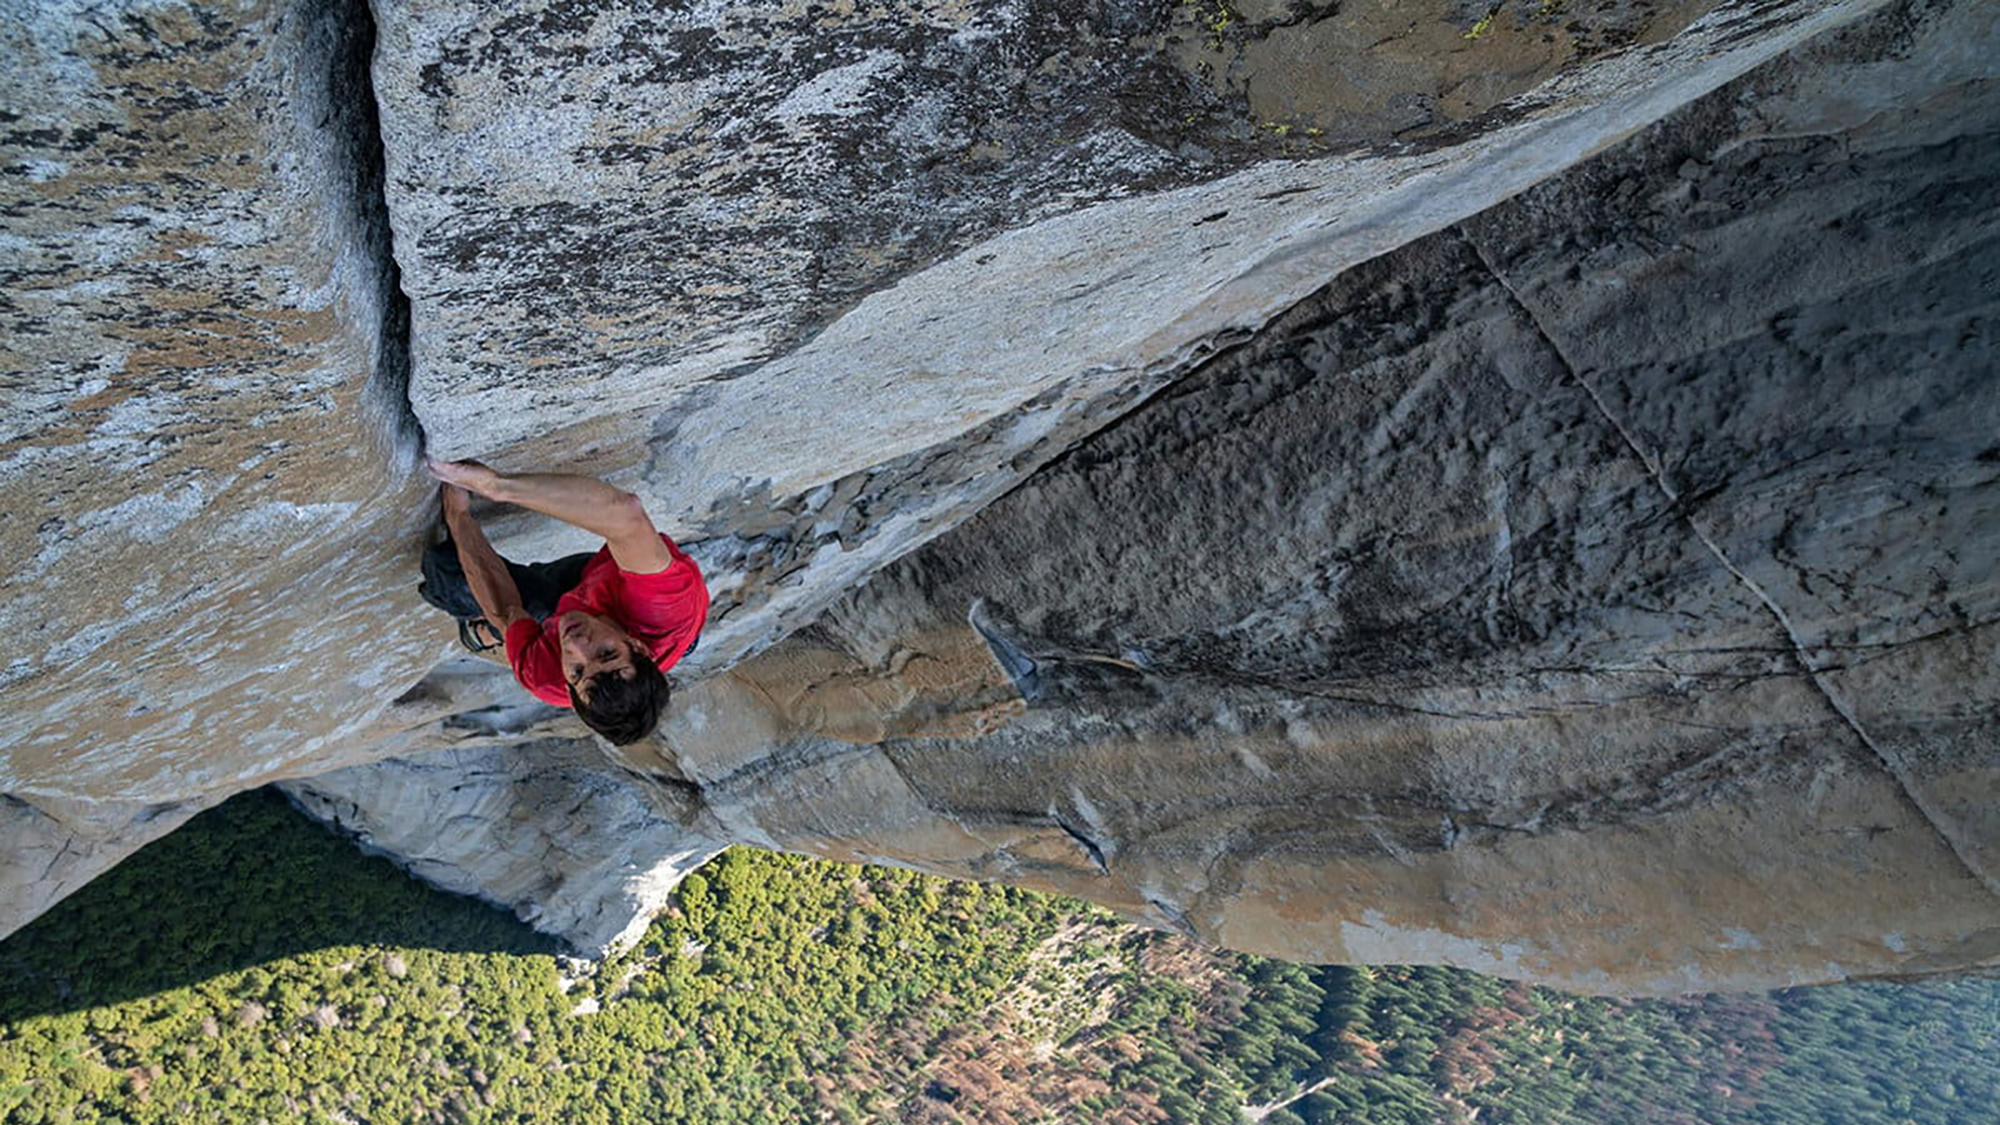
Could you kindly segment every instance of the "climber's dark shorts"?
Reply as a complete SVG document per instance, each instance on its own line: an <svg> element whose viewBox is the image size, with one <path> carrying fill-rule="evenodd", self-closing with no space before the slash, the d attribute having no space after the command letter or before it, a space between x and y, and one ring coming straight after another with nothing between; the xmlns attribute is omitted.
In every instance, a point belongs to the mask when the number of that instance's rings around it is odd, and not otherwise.
<svg viewBox="0 0 2000 1125"><path fill-rule="evenodd" d="M484 615L469 587L453 541L447 536L443 541L428 547L422 560L419 594L426 602L463 623L483 619ZM519 590L523 609L537 621L544 621L554 614L558 598L579 584L584 568L596 552L582 552L550 562L523 564L503 559Z"/></svg>
<svg viewBox="0 0 2000 1125"><path fill-rule="evenodd" d="M454 544L448 534L443 541L428 547L422 560L419 593L425 602L458 620L462 645L476 654L502 648L504 640L487 621L468 585ZM554 615L559 597L580 585L584 568L598 552L582 552L548 562L521 564L503 558L521 596L523 609L539 623ZM698 636L681 655L693 653L699 642Z"/></svg>

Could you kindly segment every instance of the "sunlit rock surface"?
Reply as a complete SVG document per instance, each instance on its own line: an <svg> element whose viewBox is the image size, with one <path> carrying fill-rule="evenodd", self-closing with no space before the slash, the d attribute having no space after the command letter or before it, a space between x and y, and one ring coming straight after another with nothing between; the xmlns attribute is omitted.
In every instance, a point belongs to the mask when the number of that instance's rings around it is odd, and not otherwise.
<svg viewBox="0 0 2000 1125"><path fill-rule="evenodd" d="M506 903L587 949L614 943L704 849L738 840L1062 888L1214 941L1308 959L1448 962L1598 990L1655 992L1956 970L2000 958L1994 877L1991 295L1995 29L1976 3L1617 4L1558 22L1540 9L1426 8L1379 41L1362 12L1253 4L1227 29L1186 8L730 6L646 14L630 6L381 4L336 4L55 6L8 18L6 335L8 626L25 638L7 672L0 839L26 841L3 877L29 916L166 821L251 783L394 759L293 785L294 797L443 883ZM602 769L570 717L525 701L499 669L458 659L411 591L430 498L412 472L417 423L436 452L605 473L639 492L710 573L717 607L663 742ZM510 515L495 539L522 557L586 545Z"/></svg>
<svg viewBox="0 0 2000 1125"><path fill-rule="evenodd" d="M806 624L855 581L973 513L1065 447L1358 262L1483 208L1599 150L1789 46L1878 4L1756 4L1723 11L1660 43L1604 54L1605 40L1629 43L1682 21L1684 9L1634 5L1580 21L1602 32L1563 70L1505 109L1416 130L1400 147L1386 125L1349 137L1336 155L1300 127L1280 134L1239 94L1218 90L1168 42L1185 16L1119 4L718 5L668 12L540 0L498 9L439 3L384 4L376 74L387 157L387 201L413 317L411 403L437 451L523 464L563 463L614 474L710 566L718 618L691 667L712 672ZM1474 13L1452 38L1451 88L1486 64L1518 90L1525 81L1503 40L1467 40ZM541 519L502 522L496 543L529 555L569 548ZM1415 5L1406 18L1458 26L1450 5Z"/></svg>
<svg viewBox="0 0 2000 1125"><path fill-rule="evenodd" d="M25 798L136 803L212 801L267 779L374 757L354 735L444 653L443 637L411 626L410 554L426 520L426 490L413 479L415 436L407 425L400 323L386 255L372 112L357 55L367 44L353 4L238 5L9 3L0 24L8 64L0 70L0 163L5 163L0 438L0 547L9 565L0 622L11 642L0 673L0 789Z"/></svg>
<svg viewBox="0 0 2000 1125"><path fill-rule="evenodd" d="M1430 960L1594 990L1667 993L1918 973L2000 962L2000 870L1994 865L2000 450L1992 333L2000 212L2000 107L1945 23L1931 69L1842 64L1912 49L1910 24L1884 20L1700 102L1603 159L1343 276L1251 341L1089 440L965 525L881 573L815 624L810 643L884 668L911 638L979 624L1028 698L1024 717L980 739L902 738L866 746L789 730L756 747L729 679L695 687L666 734L678 765L734 839L1060 889L1232 946L1308 961ZM792 640L737 670L791 657Z"/></svg>

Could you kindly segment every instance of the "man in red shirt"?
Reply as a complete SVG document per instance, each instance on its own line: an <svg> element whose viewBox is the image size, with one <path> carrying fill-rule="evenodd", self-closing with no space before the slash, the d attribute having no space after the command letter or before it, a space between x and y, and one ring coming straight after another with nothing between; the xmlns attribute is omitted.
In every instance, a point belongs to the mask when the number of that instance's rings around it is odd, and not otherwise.
<svg viewBox="0 0 2000 1125"><path fill-rule="evenodd" d="M594 478L566 474L508 474L471 461L451 462L427 459L428 472L440 482L445 522L468 588L484 618L504 640L507 659L517 679L536 697L554 705L573 707L586 724L618 746L640 741L655 729L670 694L663 674L693 647L709 609L709 595L696 563L653 525L638 498ZM607 545L581 563L573 588L567 581L576 568L561 566L563 590L537 594L540 601L554 600L531 613L516 577L536 570L511 564L493 549L468 508L471 493L535 510L603 537Z"/></svg>

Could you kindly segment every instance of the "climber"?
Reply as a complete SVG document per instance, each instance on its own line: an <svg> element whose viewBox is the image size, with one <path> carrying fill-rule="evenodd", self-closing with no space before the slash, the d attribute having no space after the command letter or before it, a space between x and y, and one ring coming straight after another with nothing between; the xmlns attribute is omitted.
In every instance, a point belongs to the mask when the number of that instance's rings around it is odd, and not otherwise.
<svg viewBox="0 0 2000 1125"><path fill-rule="evenodd" d="M459 620L461 642L476 653L502 646L516 678L538 699L573 709L588 726L618 746L640 741L654 731L670 693L663 673L693 649L709 608L709 595L697 565L666 535L656 530L638 498L601 481L573 474L503 474L475 461L426 460L427 470L440 482L446 537L426 551L420 596ZM504 559L494 550L468 508L471 494L537 511L605 538L602 550L525 566Z"/></svg>

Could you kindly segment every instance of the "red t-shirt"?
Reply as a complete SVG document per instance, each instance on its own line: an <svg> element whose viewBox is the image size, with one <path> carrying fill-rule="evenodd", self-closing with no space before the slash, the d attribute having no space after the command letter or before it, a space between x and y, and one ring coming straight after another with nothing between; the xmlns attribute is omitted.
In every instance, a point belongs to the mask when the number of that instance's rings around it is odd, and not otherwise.
<svg viewBox="0 0 2000 1125"><path fill-rule="evenodd" d="M504 647L518 681L539 699L557 706L570 707L570 696L561 661L558 622L562 613L576 611L610 617L646 646L662 672L679 661L694 642L705 621L711 600L698 567L665 533L660 534L674 561L663 571L653 574L634 574L620 570L606 545L585 565L579 585L559 598L555 611L545 623L523 618L507 629Z"/></svg>

